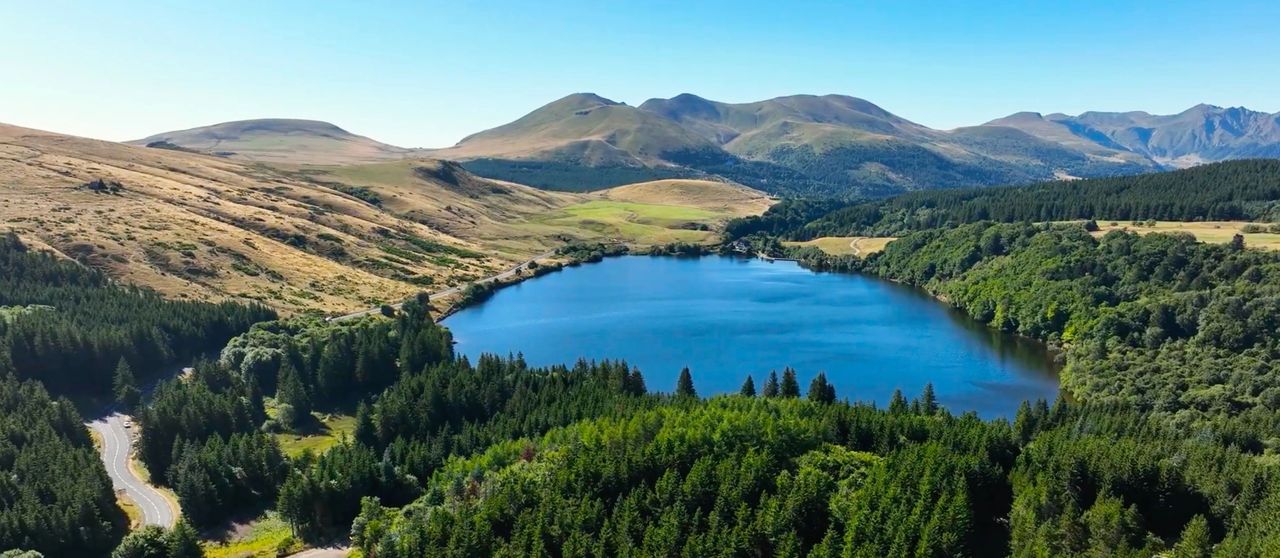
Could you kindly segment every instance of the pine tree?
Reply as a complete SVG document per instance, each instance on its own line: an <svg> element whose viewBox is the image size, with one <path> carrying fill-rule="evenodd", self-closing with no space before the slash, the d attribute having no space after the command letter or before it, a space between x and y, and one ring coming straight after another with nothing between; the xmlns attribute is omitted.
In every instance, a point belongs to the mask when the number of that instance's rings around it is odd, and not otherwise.
<svg viewBox="0 0 1280 558"><path fill-rule="evenodd" d="M923 414L930 415L936 414L939 409L939 407L932 383L930 382L924 387L921 398L921 410Z"/></svg>
<svg viewBox="0 0 1280 558"><path fill-rule="evenodd" d="M128 410L134 409L141 399L141 392L137 385L136 379L126 359L121 356L115 370L113 381L113 391L116 401L122 405Z"/></svg>
<svg viewBox="0 0 1280 558"><path fill-rule="evenodd" d="M835 388L828 381L824 373L820 372L811 382L808 393L808 400L820 403L833 403L836 398Z"/></svg>
<svg viewBox="0 0 1280 558"><path fill-rule="evenodd" d="M756 390L754 381L751 375L748 375L740 390L740 395L748 397L756 397Z"/></svg>
<svg viewBox="0 0 1280 558"><path fill-rule="evenodd" d="M376 432L376 428L373 422L372 413L369 407L366 403L362 402L357 406L356 419L356 425L354 433L354 438L356 442L371 448L376 448L378 444L378 440Z"/></svg>
<svg viewBox="0 0 1280 558"><path fill-rule="evenodd" d="M1207 520L1201 515L1197 515L1185 526L1179 541L1172 551L1172 558L1210 558L1212 551L1211 536Z"/></svg>
<svg viewBox="0 0 1280 558"><path fill-rule="evenodd" d="M626 392L635 395L645 395L647 392L647 387L644 379L639 369L632 369L627 376L626 381Z"/></svg>
<svg viewBox="0 0 1280 558"><path fill-rule="evenodd" d="M676 390L676 395L682 397L697 397L690 371L688 367L684 367L681 371L678 380Z"/></svg>
<svg viewBox="0 0 1280 558"><path fill-rule="evenodd" d="M290 407L289 416L281 416L281 420L290 428L296 427L306 421L310 415L312 408L311 400L297 370L294 366L291 359L286 357L282 362L280 370L279 387L276 397L279 403Z"/></svg>
<svg viewBox="0 0 1280 558"><path fill-rule="evenodd" d="M762 395L767 398L773 398L779 396L779 383L776 371L771 371L763 390Z"/></svg>
<svg viewBox="0 0 1280 558"><path fill-rule="evenodd" d="M788 398L796 398L800 397L800 390L795 371L789 367L784 369L780 392L781 397Z"/></svg>
<svg viewBox="0 0 1280 558"><path fill-rule="evenodd" d="M888 411L891 413L900 414L908 412L909 408L909 404L900 389L895 389L890 402Z"/></svg>
<svg viewBox="0 0 1280 558"><path fill-rule="evenodd" d="M166 536L166 545L168 552L168 558L203 558L204 554L200 542L199 536L195 529L184 520L179 520L172 530Z"/></svg>

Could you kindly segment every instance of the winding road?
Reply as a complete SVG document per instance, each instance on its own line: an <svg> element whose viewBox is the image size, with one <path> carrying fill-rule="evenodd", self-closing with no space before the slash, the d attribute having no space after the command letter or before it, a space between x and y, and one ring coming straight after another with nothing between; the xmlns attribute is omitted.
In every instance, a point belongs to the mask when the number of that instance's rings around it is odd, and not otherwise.
<svg viewBox="0 0 1280 558"><path fill-rule="evenodd" d="M118 412L112 412L106 416L88 423L89 427L99 433L102 442L101 455L115 490L123 490L128 498L137 504L143 515L143 524L171 527L176 523L177 512L168 499L156 489L138 477L130 465L130 455L133 448L131 431L124 425L130 418Z"/></svg>
<svg viewBox="0 0 1280 558"><path fill-rule="evenodd" d="M556 250L552 250L538 255L530 259L520 263L502 272L473 282L483 284L510 278L530 263L553 256ZM381 312L381 306L335 317L330 321L340 321L353 319ZM469 283L429 293L429 299L435 299L460 293ZM389 305L398 310L402 307L403 303Z"/></svg>
<svg viewBox="0 0 1280 558"><path fill-rule="evenodd" d="M138 505L143 515L143 524L173 527L179 514L172 502L155 488L140 478L130 466L130 456L133 449L132 433L125 425L131 418L116 411L109 411L107 415L88 423L89 427L100 434L102 442L101 455L115 489L124 491L126 496ZM509 278L531 263L555 255L554 250L535 256L500 273L476 281L476 283L488 283ZM349 549L344 547L335 547L306 550L289 558L341 558L349 554ZM382 311L381 306L333 318L334 321L354 319ZM460 293L467 285L459 285L429 294L432 299ZM403 303L391 305L399 310Z"/></svg>

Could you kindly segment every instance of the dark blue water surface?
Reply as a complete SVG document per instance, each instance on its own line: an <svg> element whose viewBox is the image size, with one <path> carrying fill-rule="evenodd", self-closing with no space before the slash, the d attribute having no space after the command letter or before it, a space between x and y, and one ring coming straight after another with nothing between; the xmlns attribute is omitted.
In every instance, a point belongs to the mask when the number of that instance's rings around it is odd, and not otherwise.
<svg viewBox="0 0 1280 558"><path fill-rule="evenodd" d="M861 275L810 272L791 262L715 257L688 259L631 255L573 268L505 288L483 303L457 313L443 321L454 333L458 351L474 360L481 353L522 353L531 365L571 364L578 359L623 359L641 369L650 390L672 391L681 366L689 366L700 395L736 391L749 373L760 389L768 372L790 366L797 370L802 389L822 370L837 388L838 397L886 404L896 388L913 398L931 381L941 403L955 413L973 410L985 417L1012 416L1021 400L1056 397L1058 381L1049 356L1042 344L996 332L909 288Z"/></svg>

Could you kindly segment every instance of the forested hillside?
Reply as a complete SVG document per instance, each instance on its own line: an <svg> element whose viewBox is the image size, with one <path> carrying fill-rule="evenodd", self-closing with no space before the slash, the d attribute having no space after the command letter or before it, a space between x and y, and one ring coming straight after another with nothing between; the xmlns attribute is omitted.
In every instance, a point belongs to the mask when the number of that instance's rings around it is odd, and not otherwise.
<svg viewBox="0 0 1280 558"><path fill-rule="evenodd" d="M868 273L921 287L995 328L1043 340L1060 350L1066 364L1062 380L1071 400L1025 402L1012 421L988 421L939 406L931 387L912 401L898 393L884 410L857 402L858 392L838 393L822 374L800 379L791 368L765 378L745 378L741 394L699 398L695 371L683 371L676 386L647 386L641 372L617 361L531 369L519 355L458 358L449 331L435 322L422 296L360 320L332 321L306 316L248 325L273 315L259 308L165 301L148 292L117 286L96 273L31 252L11 238L4 243L4 340L39 324L61 324L54 335L100 335L95 354L57 368L92 376L104 391L119 362L148 373L203 351L213 339L230 337L217 360L197 363L191 373L162 382L138 409L139 455L157 482L173 488L189 523L208 529L267 504L305 541L347 540L369 557L464 556L990 556L1267 557L1280 553L1280 436L1280 254L1246 249L1246 237L1224 245L1202 244L1187 236L1114 232L1098 239L1079 224L1037 224L980 222L911 232L865 260L795 250L807 266ZM1 423L0 544L45 552L102 555L120 540L124 526L104 472L73 409L18 377L69 383L74 376L24 371L14 344L0 354ZM354 414L354 431L323 452L286 456L274 432L307 433L324 411ZM773 241L831 209L820 202L795 202L738 225ZM1193 213L1231 205L1253 209L1269 183L1240 178L1232 195L1204 201ZM167 541L189 546L192 531L184 525L167 534L149 529L126 538L121 552ZM160 332L134 339L115 330L135 321ZM141 347L168 360L130 360L126 347ZM72 368L102 357L112 366ZM167 350L146 342L167 339Z"/></svg>
<svg viewBox="0 0 1280 558"><path fill-rule="evenodd" d="M263 307L228 303L219 304L167 300L150 291L113 283L103 274L53 256L28 250L13 234L0 238L0 353L11 360L17 378L40 380L52 393L71 395L109 395L115 370L122 360L143 380L190 362L195 355L218 350L231 338L258 321L273 318L275 314Z"/></svg>
<svg viewBox="0 0 1280 558"><path fill-rule="evenodd" d="M978 223L947 230L932 230L909 234L865 261L844 260L864 271L923 287L993 327L1044 340L1064 348L1068 362L1061 382L1075 395L1089 402L1119 405L1157 414L1188 430L1223 417L1238 418L1259 428L1239 426L1232 443L1258 452L1279 442L1274 433L1280 417L1280 338L1275 324L1280 324L1280 254L1244 249L1244 239L1225 245L1199 243L1188 236L1113 232L1098 240L1078 225L1045 226Z"/></svg>
<svg viewBox="0 0 1280 558"><path fill-rule="evenodd" d="M109 552L124 533L128 520L117 506L111 483L80 416L69 400L53 398L37 381L18 382L5 352L0 352L0 550L19 548L43 553L49 556L102 556Z"/></svg>
<svg viewBox="0 0 1280 558"><path fill-rule="evenodd" d="M1037 222L1094 219L1124 221L1156 219L1178 221L1275 220L1280 218L1280 160L1244 160L1212 164L1179 171L1111 178L1050 182L1026 186L937 191L910 193L887 200L860 203L838 209L823 217L785 232L786 237L803 240L824 236L897 236L905 232L990 220L1002 222ZM730 225L729 231L738 237L762 229L749 218ZM760 219L788 210L782 203Z"/></svg>

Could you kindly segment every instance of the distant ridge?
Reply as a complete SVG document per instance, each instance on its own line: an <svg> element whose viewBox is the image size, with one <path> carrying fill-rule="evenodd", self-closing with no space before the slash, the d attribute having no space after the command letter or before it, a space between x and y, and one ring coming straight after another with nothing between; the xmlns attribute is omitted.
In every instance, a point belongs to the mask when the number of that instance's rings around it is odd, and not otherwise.
<svg viewBox="0 0 1280 558"><path fill-rule="evenodd" d="M896 115L867 100L843 95L793 95L750 103L721 103L686 92L668 99L649 99L636 108L590 93L577 93L554 101L510 123L466 137L451 148L429 151L433 157L462 160L469 170L482 175L556 189L591 190L637 181L676 178L723 178L776 194L811 196L882 196L904 191L1027 182L1056 178L1140 173L1162 167L1147 156L1098 147L1063 130L1056 135L1028 126L985 126L946 131L932 129Z"/></svg>
<svg viewBox="0 0 1280 558"><path fill-rule="evenodd" d="M1087 146L1126 152L1145 157L1162 166L1179 168L1207 162L1258 157L1272 158L1280 157L1280 113L1270 114L1239 107L1226 108L1205 104L1199 104L1175 115L1153 115L1143 111L1120 112L1086 112L1076 116L1057 114L1035 118L1020 113L986 124L1014 127L1046 139L1061 137Z"/></svg>
<svg viewBox="0 0 1280 558"><path fill-rule="evenodd" d="M452 147L430 150L405 149L356 135L327 122L287 119L246 120L154 135L132 143L269 163L335 165L377 162L424 155L462 162L470 172L547 189L585 191L650 180L677 179L729 180L777 195L825 197L876 197L911 191L1134 174L1234 159L1280 157L1280 115L1203 104L1174 115L1153 115L1146 112L1087 112L1074 116L1057 113L1019 112L975 126L940 131L902 118L865 99L843 95L794 95L747 103L721 103L689 93L651 99L636 107L587 92L566 95L502 126L469 135Z"/></svg>
<svg viewBox="0 0 1280 558"><path fill-rule="evenodd" d="M186 149L237 159L264 162L329 165L362 163L402 158L410 154L411 150L390 145L351 133L331 123L313 120L272 118L236 121L158 134L126 143L145 146L162 147L175 146Z"/></svg>

